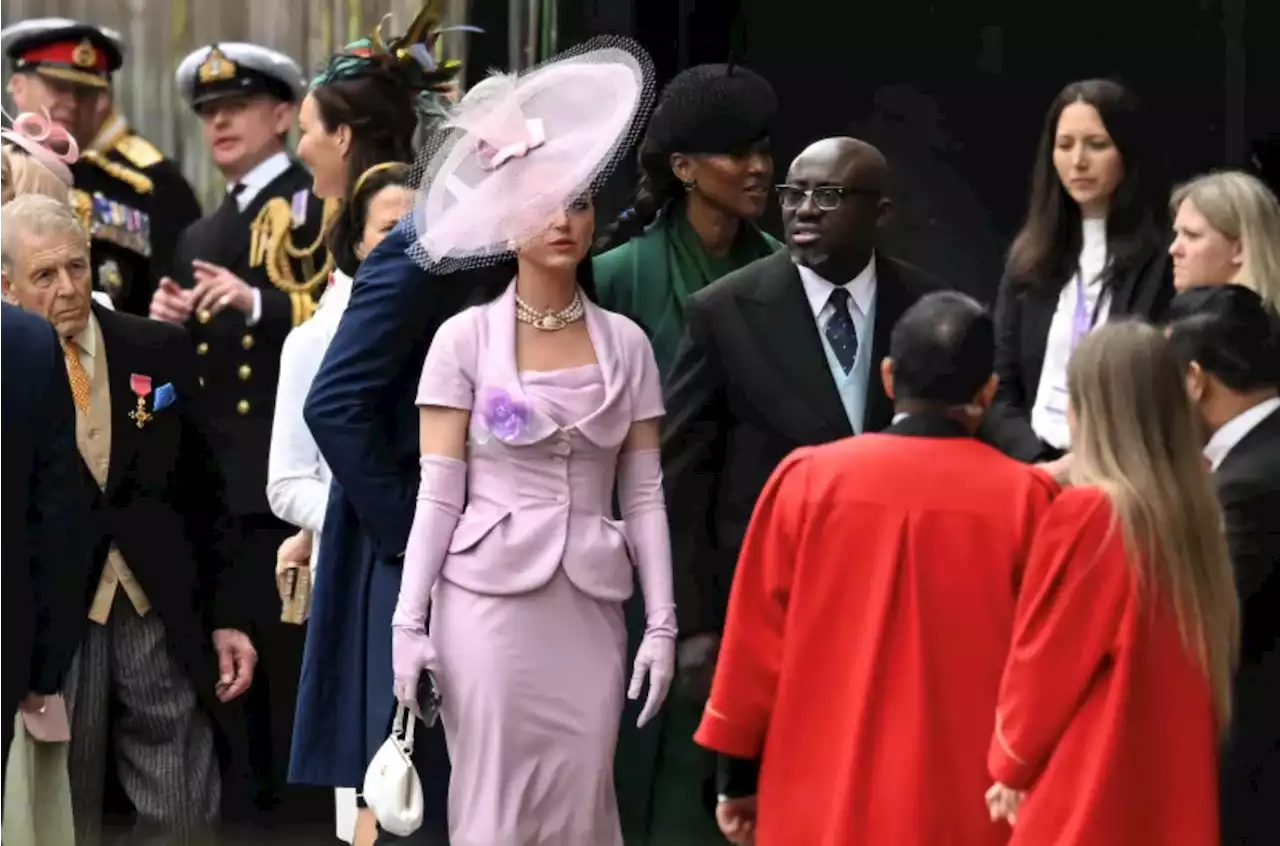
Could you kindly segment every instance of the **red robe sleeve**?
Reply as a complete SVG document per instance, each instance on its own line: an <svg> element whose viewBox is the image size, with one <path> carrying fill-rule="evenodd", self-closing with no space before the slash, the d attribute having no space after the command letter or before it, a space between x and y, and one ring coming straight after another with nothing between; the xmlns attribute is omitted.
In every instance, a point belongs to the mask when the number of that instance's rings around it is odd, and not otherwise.
<svg viewBox="0 0 1280 846"><path fill-rule="evenodd" d="M1106 495L1096 487L1068 488L1054 501L1036 532L1017 603L1013 640L1000 685L995 731L988 752L988 771L995 781L1023 791L1034 784L1116 640L1132 583L1121 528L1114 521L1114 512Z"/></svg>
<svg viewBox="0 0 1280 846"><path fill-rule="evenodd" d="M783 655L783 640L795 560L795 551L802 524L806 489L807 449L794 451L775 470L758 499L739 556L731 590L726 623L710 696L694 741L709 749L739 758L759 759L774 705Z"/></svg>

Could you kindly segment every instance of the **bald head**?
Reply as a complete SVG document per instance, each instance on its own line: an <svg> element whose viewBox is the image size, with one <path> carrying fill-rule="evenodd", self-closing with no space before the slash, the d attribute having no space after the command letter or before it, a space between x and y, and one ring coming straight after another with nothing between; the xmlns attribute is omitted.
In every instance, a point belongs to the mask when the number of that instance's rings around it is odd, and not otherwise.
<svg viewBox="0 0 1280 846"><path fill-rule="evenodd" d="M872 144L850 137L831 137L812 143L793 161L788 172L786 186L779 192L788 247L796 263L810 268L833 284L842 285L857 276L869 262L877 241L879 225L886 216L889 204L884 195L889 169L884 155Z"/></svg>
<svg viewBox="0 0 1280 846"><path fill-rule="evenodd" d="M819 140L807 146L793 162L789 176L798 169L802 171L821 170L831 173L835 172L858 177L858 187L881 192L885 190L888 171L888 164L882 152L872 144L852 137L832 137Z"/></svg>

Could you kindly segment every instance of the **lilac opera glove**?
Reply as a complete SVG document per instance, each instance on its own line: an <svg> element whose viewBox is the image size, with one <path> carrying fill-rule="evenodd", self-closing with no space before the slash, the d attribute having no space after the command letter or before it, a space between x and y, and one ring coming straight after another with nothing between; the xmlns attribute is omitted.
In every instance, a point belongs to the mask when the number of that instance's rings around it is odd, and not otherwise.
<svg viewBox="0 0 1280 846"><path fill-rule="evenodd" d="M628 536L631 541L645 606L646 624L645 633L635 659L628 695L628 699L638 699L647 674L649 684L648 695L636 725L643 726L656 715L664 701L674 677L677 633L669 530L663 493L659 450L644 450L620 454L618 463L619 501Z"/></svg>
<svg viewBox="0 0 1280 846"><path fill-rule="evenodd" d="M427 615L432 589L441 571L451 539L465 503L467 464L462 461L432 454L425 454L420 457L421 477L415 513L404 557L402 581L396 609L392 619L394 689L397 700L417 713L417 685L423 669L435 669L436 655L427 634Z"/></svg>

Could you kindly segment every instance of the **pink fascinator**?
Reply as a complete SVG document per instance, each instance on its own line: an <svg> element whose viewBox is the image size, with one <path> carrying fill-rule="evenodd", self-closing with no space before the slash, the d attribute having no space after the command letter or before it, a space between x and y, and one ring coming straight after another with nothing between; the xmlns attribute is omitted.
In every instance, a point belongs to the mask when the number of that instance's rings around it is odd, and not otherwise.
<svg viewBox="0 0 1280 846"><path fill-rule="evenodd" d="M0 139L21 149L44 165L69 187L73 186L73 177L69 167L78 160L78 145L65 129L51 119L46 109L43 116L30 112L21 113L15 118L3 113L10 121L12 127L0 129Z"/></svg>
<svg viewBox="0 0 1280 846"><path fill-rule="evenodd" d="M476 85L448 113L445 125L419 157L419 190L413 214L417 238L409 253L424 269L447 272L509 258L515 246L545 230L553 218L583 197L591 195L629 151L642 130L653 101L654 77L651 59L637 43L614 35L597 38L519 74L495 73Z"/></svg>

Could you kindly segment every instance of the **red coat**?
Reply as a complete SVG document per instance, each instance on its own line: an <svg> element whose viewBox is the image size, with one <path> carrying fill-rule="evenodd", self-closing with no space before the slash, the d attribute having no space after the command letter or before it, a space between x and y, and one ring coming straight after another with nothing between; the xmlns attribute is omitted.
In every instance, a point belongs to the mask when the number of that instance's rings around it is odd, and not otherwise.
<svg viewBox="0 0 1280 846"><path fill-rule="evenodd" d="M1086 487L1067 490L1055 501L1036 538L1018 606L1015 637L1001 685L996 729L987 758L992 779L1030 792L1018 813L1012 843L1033 846L1214 846L1218 844L1217 726L1208 678L1182 640L1170 606L1150 583L1140 591L1109 501L1099 489Z"/></svg>
<svg viewBox="0 0 1280 846"><path fill-rule="evenodd" d="M984 767L1000 676L1012 634L1016 589L1035 526L1057 490L1048 476L968 437L920 437L886 433L865 435L795 452L779 466L760 497L738 562L712 693L695 739L700 745L737 757L761 759L756 843L760 846L943 846L1000 846L1010 837L1007 825L990 823L983 798L990 782Z"/></svg>

